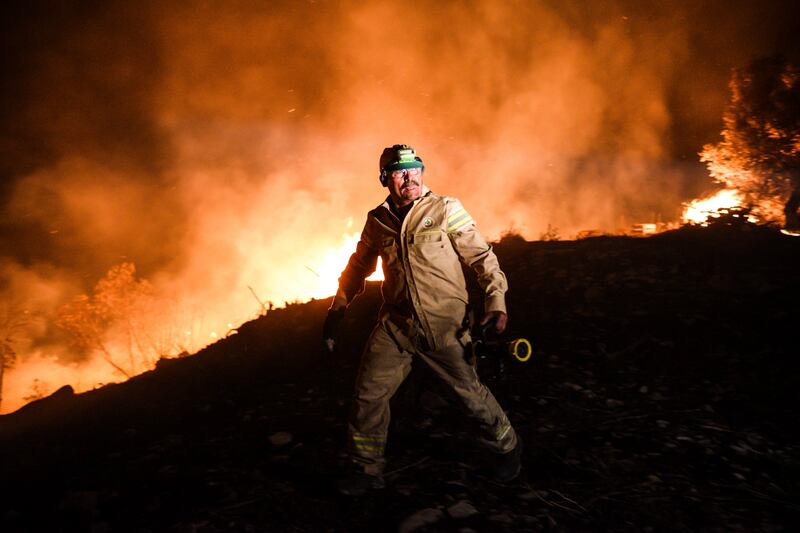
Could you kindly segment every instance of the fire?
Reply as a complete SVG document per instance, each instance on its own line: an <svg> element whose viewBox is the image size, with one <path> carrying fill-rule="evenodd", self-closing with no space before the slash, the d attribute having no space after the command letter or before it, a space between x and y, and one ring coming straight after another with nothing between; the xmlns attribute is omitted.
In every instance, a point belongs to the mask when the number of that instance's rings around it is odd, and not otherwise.
<svg viewBox="0 0 800 533"><path fill-rule="evenodd" d="M732 189L724 189L711 196L706 198L693 200L685 205L682 217L684 223L698 224L703 226L708 225L708 218L717 218L721 216L721 211L744 207L744 199L740 192ZM755 217L748 214L747 221L754 223L759 220Z"/></svg>
<svg viewBox="0 0 800 533"><path fill-rule="evenodd" d="M59 362L56 354L48 354L41 350L28 352L13 368L8 369L2 392L0 412L5 413L16 410L28 401L48 395L64 384L70 384L76 392L83 392L104 384L119 382L131 376L153 368L159 357L175 357L182 353L193 353L218 340L236 332L237 323L252 319L253 300L233 306L227 305L221 315L230 314L227 320L189 309L160 295L144 301L145 305L134 306L135 310L124 321L125 328L113 328L104 333L101 339L106 358L99 354L81 363L64 364ZM337 291L338 278L356 247L359 237L359 233L344 233L338 243L311 253L318 261L308 261L304 268L290 267L283 271L285 296L293 301L306 301L313 298L329 298ZM379 259L376 271L367 279L383 280L383 273ZM268 291L266 297L275 298L274 291ZM293 278L288 272L299 272ZM110 358L117 366L109 365Z"/></svg>
<svg viewBox="0 0 800 533"><path fill-rule="evenodd" d="M338 279L342 271L345 267L351 255L355 250L359 239L359 233L345 234L342 237L342 244L337 248L328 251L323 257L319 265L315 267L306 266L318 279L316 289L309 295L314 298L324 298L335 294L338 287ZM384 280L380 259L379 258L377 269L367 280Z"/></svg>

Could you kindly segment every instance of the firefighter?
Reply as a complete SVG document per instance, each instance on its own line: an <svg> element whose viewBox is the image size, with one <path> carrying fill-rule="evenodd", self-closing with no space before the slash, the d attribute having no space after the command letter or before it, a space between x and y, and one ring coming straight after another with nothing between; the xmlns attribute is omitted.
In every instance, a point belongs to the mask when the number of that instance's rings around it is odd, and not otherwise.
<svg viewBox="0 0 800 533"><path fill-rule="evenodd" d="M361 360L348 427L348 449L353 468L352 473L339 482L339 492L355 496L384 486L385 449L390 416L390 400L410 371L412 357L418 357L453 391L470 417L478 423L483 441L493 453L493 475L496 480L507 483L519 474L522 443L493 395L481 382L471 362L467 288L461 266L462 262L473 269L485 294L485 311L480 324L493 323L499 334L506 328L507 320L505 301L507 282L495 255L458 199L435 194L423 184L424 165L413 149L406 145L395 145L383 150L379 163L381 185L389 189L389 195L383 203L370 212L355 251L339 279L339 287L328 312L323 329L323 339L328 350L333 351L338 327L350 302L364 289L365 280L376 268L378 256L382 259L384 278L382 286L383 302L377 324L371 333Z"/></svg>

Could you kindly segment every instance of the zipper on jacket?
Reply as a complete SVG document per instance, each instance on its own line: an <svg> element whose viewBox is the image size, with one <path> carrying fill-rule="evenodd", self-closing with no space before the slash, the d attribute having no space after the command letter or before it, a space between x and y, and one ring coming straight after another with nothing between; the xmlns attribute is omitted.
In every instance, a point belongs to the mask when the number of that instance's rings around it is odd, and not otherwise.
<svg viewBox="0 0 800 533"><path fill-rule="evenodd" d="M409 256L409 247L410 241L407 234L408 226L408 222L412 214L419 204L427 195L415 202L402 222L400 234L401 238L401 252L406 274L406 285L413 312L417 321L422 328L427 343L431 349L436 349L436 344L430 332L430 327L421 309L421 301L411 267ZM416 301L412 295L412 284L413 286L413 295L416 295Z"/></svg>

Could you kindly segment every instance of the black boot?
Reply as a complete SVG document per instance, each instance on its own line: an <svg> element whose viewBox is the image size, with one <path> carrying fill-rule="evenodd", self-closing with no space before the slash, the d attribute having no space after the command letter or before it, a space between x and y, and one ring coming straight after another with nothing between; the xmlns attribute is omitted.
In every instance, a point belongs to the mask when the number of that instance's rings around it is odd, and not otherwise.
<svg viewBox="0 0 800 533"><path fill-rule="evenodd" d="M385 488L386 484L384 478L378 474L377 476L368 474L359 469L353 469L350 474L339 481L338 487L338 491L342 494L350 496L359 496L371 491Z"/></svg>
<svg viewBox="0 0 800 533"><path fill-rule="evenodd" d="M497 454L495 458L495 462L492 474L495 481L503 483L511 481L517 477L521 470L521 465L522 441L519 435L517 435L517 444L510 452L503 454Z"/></svg>

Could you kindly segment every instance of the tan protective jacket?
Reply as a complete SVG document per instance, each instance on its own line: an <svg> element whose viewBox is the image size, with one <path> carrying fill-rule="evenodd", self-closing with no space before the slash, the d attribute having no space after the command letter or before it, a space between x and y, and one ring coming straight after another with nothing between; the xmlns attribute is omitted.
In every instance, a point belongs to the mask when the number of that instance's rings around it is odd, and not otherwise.
<svg viewBox="0 0 800 533"><path fill-rule="evenodd" d="M506 311L505 300L507 282L492 248L478 231L473 220L457 198L440 196L423 187L423 196L417 199L401 224L390 208L391 197L369 213L358 244L339 280L339 288L331 307L335 309L346 307L364 288L364 281L376 268L377 258L381 256L384 275L382 291L384 301L380 315L382 320L388 320L410 340L422 334L432 350L459 340L467 331L467 289L460 262L469 266L476 272L478 281L485 293L485 311Z"/></svg>

